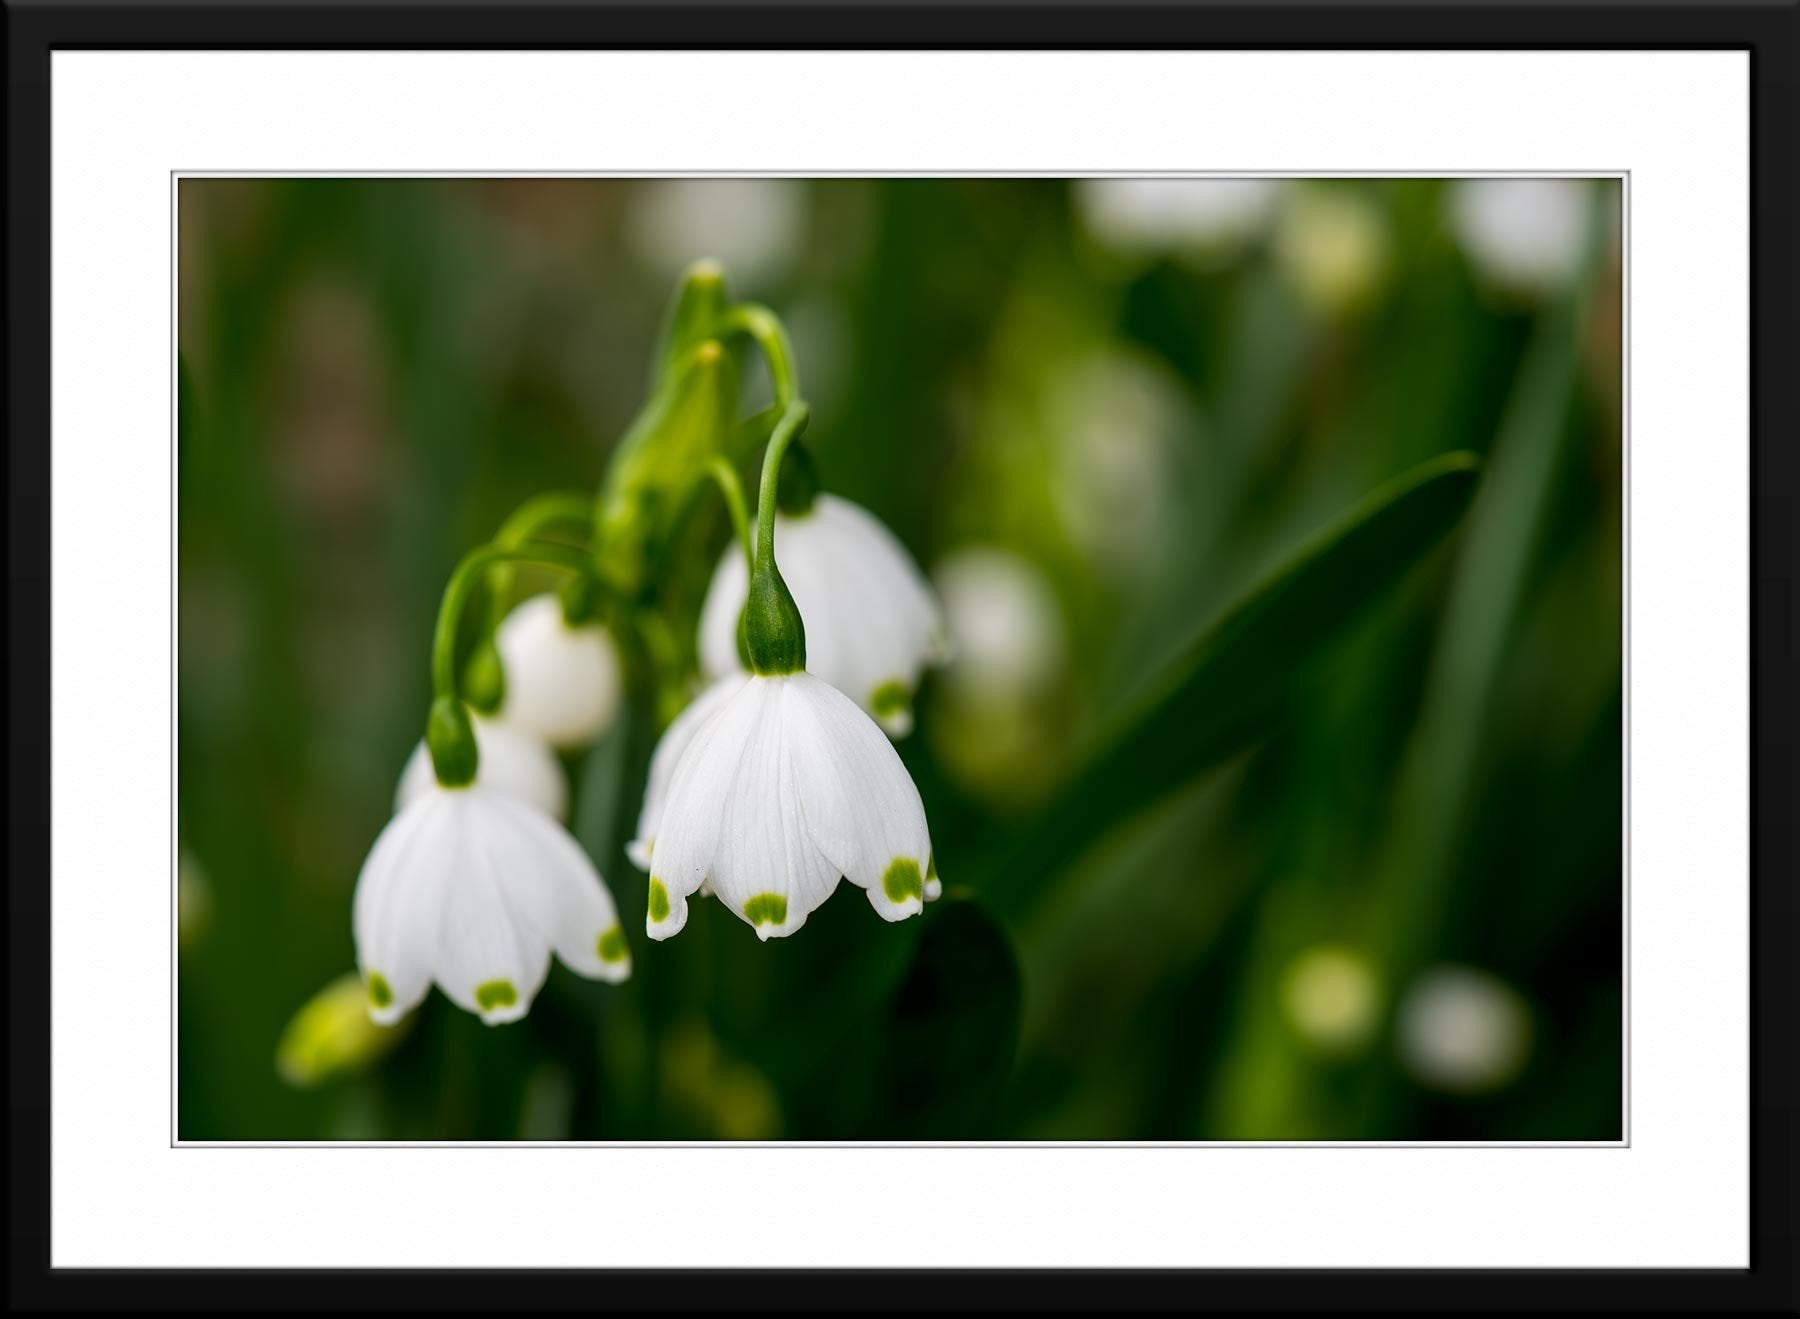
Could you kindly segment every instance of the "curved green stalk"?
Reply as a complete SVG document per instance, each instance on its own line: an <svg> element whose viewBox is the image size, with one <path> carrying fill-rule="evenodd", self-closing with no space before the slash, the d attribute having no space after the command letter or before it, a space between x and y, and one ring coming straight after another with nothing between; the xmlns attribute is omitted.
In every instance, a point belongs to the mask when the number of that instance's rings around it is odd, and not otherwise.
<svg viewBox="0 0 1800 1319"><path fill-rule="evenodd" d="M529 498L503 521L493 540L494 545L505 548L517 548L550 527L562 525L580 529L587 537L593 532L595 501L591 495L578 491L551 491ZM498 565L490 577L489 609L491 622L497 625L512 575L508 566Z"/></svg>
<svg viewBox="0 0 1800 1319"><path fill-rule="evenodd" d="M751 567L773 567L774 520L777 509L779 477L783 459L791 442L803 431L810 415L809 406L802 401L794 400L788 404L774 430L765 452L760 481L758 511L758 535Z"/></svg>
<svg viewBox="0 0 1800 1319"><path fill-rule="evenodd" d="M491 543L477 548L466 555L453 573L443 595L434 633L432 663L434 699L454 700L456 695L455 654L456 631L462 612L475 585L490 568L508 564L520 564L559 568L581 575L591 574L592 567L586 552L541 541L529 547L512 547Z"/></svg>
<svg viewBox="0 0 1800 1319"><path fill-rule="evenodd" d="M708 471L720 491L729 512L735 535L744 553L747 567L754 567L755 555L741 482L736 471L723 455L716 455L708 465Z"/></svg>
<svg viewBox="0 0 1800 1319"><path fill-rule="evenodd" d="M758 345L768 365L776 405L786 410L798 402L798 376L793 364L792 350L784 325L774 313L760 304L740 303L731 307L721 319L721 332L744 332Z"/></svg>

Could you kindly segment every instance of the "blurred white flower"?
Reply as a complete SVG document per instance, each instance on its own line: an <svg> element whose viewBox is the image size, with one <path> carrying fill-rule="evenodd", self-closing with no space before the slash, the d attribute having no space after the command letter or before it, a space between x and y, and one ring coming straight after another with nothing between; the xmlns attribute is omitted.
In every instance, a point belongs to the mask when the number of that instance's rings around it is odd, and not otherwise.
<svg viewBox="0 0 1800 1319"><path fill-rule="evenodd" d="M806 185L804 181L766 178L718 179L693 178L648 181L638 186L628 224L628 240L638 257L654 269L673 276L703 257L720 261L736 282L753 287L778 280L794 265L806 242Z"/></svg>
<svg viewBox="0 0 1800 1319"><path fill-rule="evenodd" d="M1283 209L1274 247L1284 275L1308 303L1332 314L1350 313L1367 303L1380 286L1388 268L1390 242L1385 218L1367 197L1345 187L1295 189Z"/></svg>
<svg viewBox="0 0 1800 1319"><path fill-rule="evenodd" d="M1472 1093L1493 1089L1514 1078L1524 1062L1530 1046L1531 1016L1525 1001L1511 986L1485 971L1461 966L1442 966L1426 972L1410 987L1399 1009L1398 1044L1403 1061L1423 1084L1449 1092Z"/></svg>
<svg viewBox="0 0 1800 1319"><path fill-rule="evenodd" d="M943 608L955 656L944 673L945 685L960 698L976 703L1031 700L1056 684L1067 658L1064 625L1057 597L1040 570L1023 556L1005 548L978 545L960 548L943 557L933 570L933 581Z"/></svg>
<svg viewBox="0 0 1800 1319"><path fill-rule="evenodd" d="M1171 486L1180 447L1178 437L1186 419L1180 392L1161 368L1130 354L1106 352L1075 363L1058 373L1048 413L1057 420L1053 451L1052 494L1059 514L1077 544L1118 575L1140 570L1165 535L1175 502Z"/></svg>
<svg viewBox="0 0 1800 1319"><path fill-rule="evenodd" d="M752 675L723 696L692 732L670 779L653 851L646 926L651 938L666 939L685 927L689 898L709 879L716 896L764 939L792 934L845 878L866 890L874 909L889 922L913 915L941 891L921 799L897 753L868 716L836 688L804 670L780 675Z"/></svg>
<svg viewBox="0 0 1800 1319"><path fill-rule="evenodd" d="M552 818L482 783L479 770L474 785L452 788L434 785L387 823L364 864L354 894L353 921L358 964L368 994L369 1014L379 1025L393 1024L420 1002L434 980L451 1000L491 1025L523 1018L547 974L552 951L577 974L617 983L628 977L631 957L608 890L582 848Z"/></svg>
<svg viewBox="0 0 1800 1319"><path fill-rule="evenodd" d="M535 807L558 821L567 817L568 787L562 767L546 743L523 730L475 715L471 721L479 754L481 780L488 787ZM399 812L438 785L428 747L422 738L406 763L396 790L395 811Z"/></svg>
<svg viewBox="0 0 1800 1319"><path fill-rule="evenodd" d="M1264 229L1284 181L1264 178L1154 178L1088 178L1076 182L1076 202L1087 229L1106 246L1128 253L1147 254L1196 249L1230 249Z"/></svg>
<svg viewBox="0 0 1800 1319"><path fill-rule="evenodd" d="M860 506L829 494L819 494L806 513L777 515L775 560L805 623L807 670L857 701L893 737L904 737L912 727L912 697L925 667L948 658L948 638L936 599L903 545L879 520ZM728 545L711 583L700 617L699 649L704 671L713 680L743 670L737 644L739 619L748 593L748 570L740 546Z"/></svg>
<svg viewBox="0 0 1800 1319"><path fill-rule="evenodd" d="M1289 966L1283 982L1283 1003L1294 1026L1307 1041L1324 1053L1343 1055L1355 1052L1368 1043L1377 1027L1381 995L1379 981L1368 959L1354 950L1340 945L1318 944L1300 953Z"/></svg>
<svg viewBox="0 0 1800 1319"><path fill-rule="evenodd" d="M681 757L702 725L747 679L747 674L737 672L716 680L702 692L672 721L659 740L651 758L646 788L635 837L626 847L628 856L638 868L649 872L658 827L670 782Z"/></svg>
<svg viewBox="0 0 1800 1319"><path fill-rule="evenodd" d="M1509 292L1532 295L1554 290L1572 278L1582 258L1589 189L1584 181L1564 178L1491 178L1460 180L1448 195L1452 224L1458 240L1482 279Z"/></svg>
<svg viewBox="0 0 1800 1319"><path fill-rule="evenodd" d="M504 695L493 721L511 724L564 750L594 740L611 725L621 697L621 666L617 647L609 631L597 621L571 626L565 621L560 600L554 594L540 594L519 602L496 630L495 643L504 670Z"/></svg>

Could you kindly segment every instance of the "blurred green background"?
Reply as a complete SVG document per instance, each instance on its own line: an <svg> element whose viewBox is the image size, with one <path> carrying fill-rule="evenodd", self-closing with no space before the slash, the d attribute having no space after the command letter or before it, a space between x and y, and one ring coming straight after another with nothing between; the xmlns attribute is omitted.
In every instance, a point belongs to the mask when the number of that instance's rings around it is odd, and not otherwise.
<svg viewBox="0 0 1800 1319"><path fill-rule="evenodd" d="M1125 180L185 180L179 195L179 1132L183 1139L1619 1139L1622 1129L1620 298L1616 184L1357 179L1150 184ZM655 727L639 709L572 770L575 831L601 863L634 949L634 978L616 989L555 969L526 1020L490 1029L435 994L378 1048L346 1035L343 1065L277 1063L277 1042L301 1005L352 966L350 893L428 707L429 629L455 561L536 490L593 487L645 390L655 329L682 266L706 255L789 324L826 486L873 509L942 585L964 658L926 679L903 756L922 792L945 885L978 882L989 842L1017 830L1203 624L1294 547L1388 478L1435 454L1467 448L1486 457L1472 510L1295 690L1268 736L1054 865L889 927L847 889L792 938L768 942L708 902L668 944L643 939L644 878L622 856ZM703 577L728 536L716 509L689 529Z"/></svg>

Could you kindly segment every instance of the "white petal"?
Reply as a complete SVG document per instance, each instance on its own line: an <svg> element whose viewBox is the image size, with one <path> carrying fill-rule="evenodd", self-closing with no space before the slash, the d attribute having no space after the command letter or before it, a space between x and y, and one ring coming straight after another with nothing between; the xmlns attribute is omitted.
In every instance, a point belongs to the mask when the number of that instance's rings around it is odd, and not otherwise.
<svg viewBox="0 0 1800 1319"><path fill-rule="evenodd" d="M872 905L887 920L898 920L921 911L934 861L921 799L897 752L864 713L834 688L804 673L791 677L785 728L794 775L810 837L817 849L849 880L867 890Z"/></svg>
<svg viewBox="0 0 1800 1319"><path fill-rule="evenodd" d="M741 548L734 544L727 547L715 572L702 606L698 636L698 651L703 671L710 680L744 672L737 648L738 623L748 592L748 571ZM777 517L777 562L785 571L785 557L780 553L782 520Z"/></svg>
<svg viewBox="0 0 1800 1319"><path fill-rule="evenodd" d="M527 731L477 716L472 722L479 753L478 782L514 799L527 803L556 819L566 819L568 790L562 766L545 742ZM427 746L421 741L408 759L396 792L396 812L437 785Z"/></svg>
<svg viewBox="0 0 1800 1319"><path fill-rule="evenodd" d="M654 938L668 938L685 926L688 898L711 876L717 889L718 878L713 872L720 853L729 843L724 830L727 803L742 790L748 750L757 731L774 710L778 679L755 678L744 681L699 728L671 777L652 861L646 931Z"/></svg>
<svg viewBox="0 0 1800 1319"><path fill-rule="evenodd" d="M654 844L671 780L682 756L704 724L742 684L747 675L733 672L715 682L697 696L671 723L659 740L651 759L644 799L638 822L636 837L627 846L627 855L640 870L650 871Z"/></svg>
<svg viewBox="0 0 1800 1319"><path fill-rule="evenodd" d="M548 972L550 942L518 920L506 896L507 884L522 882L527 871L542 860L535 850L519 847L517 835L505 832L507 803L489 789L473 787L445 797L451 809L455 846L450 855L451 870L444 884L435 979L450 999L492 1025L523 1018Z"/></svg>
<svg viewBox="0 0 1800 1319"><path fill-rule="evenodd" d="M618 984L630 975L630 956L609 890L584 850L559 824L504 798L497 798L490 813L498 841L496 851L506 869L501 877L508 902L514 913L551 947L562 962L577 974Z"/></svg>
<svg viewBox="0 0 1800 1319"><path fill-rule="evenodd" d="M444 874L443 812L445 793L433 790L390 820L378 837L359 875L353 900L353 931L359 968L370 991L370 1017L381 1025L393 1024L418 1004L429 990L437 951L437 904Z"/></svg>
<svg viewBox="0 0 1800 1319"><path fill-rule="evenodd" d="M504 670L505 693L498 719L539 736L559 748L577 747L594 739L609 726L616 713L621 695L620 662L616 645L606 628L593 622L570 628L564 621L559 599L544 593L521 602L501 623L494 637Z"/></svg>
<svg viewBox="0 0 1800 1319"><path fill-rule="evenodd" d="M789 934L802 926L811 911L827 899L841 878L841 870L820 852L809 837L787 737L793 685L806 675L755 679L769 689L759 721L752 729L742 755L736 786L725 798L720 824L720 840L710 872L712 887L722 903L754 927L760 939Z"/></svg>

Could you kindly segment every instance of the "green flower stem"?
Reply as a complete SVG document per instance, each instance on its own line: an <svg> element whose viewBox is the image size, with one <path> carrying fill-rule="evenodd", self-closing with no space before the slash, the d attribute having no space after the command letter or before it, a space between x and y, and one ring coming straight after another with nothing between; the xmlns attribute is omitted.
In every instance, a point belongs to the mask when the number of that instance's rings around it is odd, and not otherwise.
<svg viewBox="0 0 1800 1319"><path fill-rule="evenodd" d="M716 455L709 464L708 471L719 489L728 509L735 535L744 552L747 566L754 567L755 554L741 482L735 469L723 455Z"/></svg>
<svg viewBox="0 0 1800 1319"><path fill-rule="evenodd" d="M504 521L494 539L494 544L508 548L516 547L550 526L562 524L587 530L593 521L593 497L587 493L579 491L552 491L539 494L525 501Z"/></svg>
<svg viewBox="0 0 1800 1319"><path fill-rule="evenodd" d="M457 628L470 593L488 570L497 566L516 564L558 568L584 576L593 572L587 552L546 542L537 542L527 547L514 547L491 543L469 552L458 565L445 590L435 628L432 657L433 691L435 700L454 700L456 696L455 647Z"/></svg>
<svg viewBox="0 0 1800 1319"><path fill-rule="evenodd" d="M758 304L740 303L731 307L721 319L721 333L741 332L747 334L759 347L768 364L776 405L785 411L798 402L798 380L791 347L785 328L779 318L767 308Z"/></svg>
<svg viewBox="0 0 1800 1319"><path fill-rule="evenodd" d="M502 548L517 548L550 527L565 526L591 536L593 530L595 501L590 494L579 491L553 491L539 494L527 500L505 519L492 542ZM512 575L508 565L497 565L489 578L490 621L497 626Z"/></svg>
<svg viewBox="0 0 1800 1319"><path fill-rule="evenodd" d="M803 619L775 563L773 544L780 472L789 446L805 428L810 409L797 399L789 405L775 429L764 456L758 508L758 543L750 566L747 596L741 619L740 641L751 672L760 675L776 676L804 670L806 656Z"/></svg>
<svg viewBox="0 0 1800 1319"><path fill-rule="evenodd" d="M760 481L758 512L758 537L751 568L765 567L773 569L774 522L777 509L779 479L783 460L789 446L804 430L810 415L809 406L802 401L796 400L788 404L771 437L765 452Z"/></svg>

